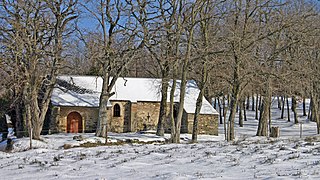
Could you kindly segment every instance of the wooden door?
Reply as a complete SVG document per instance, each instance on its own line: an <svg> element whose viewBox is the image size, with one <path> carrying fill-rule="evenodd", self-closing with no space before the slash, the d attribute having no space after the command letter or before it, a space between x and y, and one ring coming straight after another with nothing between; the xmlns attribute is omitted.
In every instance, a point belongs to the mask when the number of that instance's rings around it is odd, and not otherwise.
<svg viewBox="0 0 320 180"><path fill-rule="evenodd" d="M70 133L81 133L82 131L82 118L80 114L76 112L71 112L67 117L67 132Z"/></svg>

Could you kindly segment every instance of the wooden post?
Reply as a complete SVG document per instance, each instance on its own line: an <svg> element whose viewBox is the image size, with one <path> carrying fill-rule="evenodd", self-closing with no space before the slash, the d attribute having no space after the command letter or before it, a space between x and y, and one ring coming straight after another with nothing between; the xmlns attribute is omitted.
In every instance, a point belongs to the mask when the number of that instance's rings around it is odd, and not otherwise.
<svg viewBox="0 0 320 180"><path fill-rule="evenodd" d="M280 131L279 127L271 127L271 130L270 137L274 137L275 138L280 137Z"/></svg>

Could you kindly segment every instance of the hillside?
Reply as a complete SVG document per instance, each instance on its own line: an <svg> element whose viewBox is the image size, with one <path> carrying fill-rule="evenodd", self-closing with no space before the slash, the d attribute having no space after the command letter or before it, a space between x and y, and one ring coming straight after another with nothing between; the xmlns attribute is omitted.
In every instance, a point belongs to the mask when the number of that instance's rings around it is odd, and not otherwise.
<svg viewBox="0 0 320 180"><path fill-rule="evenodd" d="M299 137L300 131L300 126L282 119L278 119L279 110L273 107L273 125L280 127L280 138L255 137L257 122L253 116L253 112L248 111L248 120L244 124L243 129L237 126L236 131L237 136L236 141L229 143L224 141L223 126L219 127L219 136L200 135L198 144L188 144L191 136L187 134L182 134L182 144L164 144L165 139L151 134L139 134L135 133L125 134L110 134L110 141L125 140L129 142L119 145L92 147L88 148L80 147L65 149L61 147L66 143L77 146L81 143L103 141L103 139L95 137L91 134L81 134L85 139L81 141L72 140L73 134L60 134L44 136L44 142L36 141L32 142L37 149L27 150L29 143L28 139L16 139L14 153L0 152L0 172L5 179L198 179L202 178L207 179L260 179L289 178L318 179L320 171L320 136L316 136L316 123L305 121L306 117L299 117L303 122L303 129L302 138Z"/></svg>

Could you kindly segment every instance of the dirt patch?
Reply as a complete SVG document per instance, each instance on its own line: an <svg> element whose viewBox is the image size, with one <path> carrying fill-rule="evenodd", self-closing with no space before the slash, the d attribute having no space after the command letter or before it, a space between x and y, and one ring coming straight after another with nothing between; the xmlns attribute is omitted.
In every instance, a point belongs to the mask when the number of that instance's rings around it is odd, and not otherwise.
<svg viewBox="0 0 320 180"><path fill-rule="evenodd" d="M159 141L149 141L145 142L134 139L127 139L123 141L112 142L108 142L107 144L99 142L89 142L81 143L80 145L64 144L63 148L66 149L81 147L90 148L90 147L107 146L119 146L127 144L131 145L134 144L155 144L153 143L160 144L165 144L165 142Z"/></svg>

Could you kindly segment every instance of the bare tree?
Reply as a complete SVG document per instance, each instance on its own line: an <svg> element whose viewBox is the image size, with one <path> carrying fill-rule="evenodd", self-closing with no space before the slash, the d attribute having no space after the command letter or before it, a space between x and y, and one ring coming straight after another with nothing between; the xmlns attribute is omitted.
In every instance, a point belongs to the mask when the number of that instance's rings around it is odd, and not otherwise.
<svg viewBox="0 0 320 180"><path fill-rule="evenodd" d="M82 4L86 11L98 22L100 30L99 31L101 39L97 45L99 49L93 58L98 63L101 68L101 72L103 81L102 90L100 98L99 111L99 117L97 127L96 136L102 136L107 138L107 126L108 122L107 117L107 106L109 99L113 94L112 89L118 78L124 70L127 65L133 58L134 54L141 45L141 41L137 40L135 21L132 21L130 8L127 7L127 3L120 0L101 0L99 1L89 1Z"/></svg>
<svg viewBox="0 0 320 180"><path fill-rule="evenodd" d="M272 32L262 31L265 29L265 25L260 17L264 15L265 11L263 11L272 5L272 1L254 1L234 0L226 4L229 13L225 23L225 28L227 44L229 48L229 53L225 60L229 60L231 65L230 70L231 72L226 80L232 85L231 92L230 113L229 118L228 135L227 140L234 140L234 122L237 105L242 92L253 76L253 71L252 62L249 62L254 60L254 53L253 53L257 43L262 40L269 36Z"/></svg>
<svg viewBox="0 0 320 180"><path fill-rule="evenodd" d="M25 121L28 125L29 133L34 139L40 139L40 135L45 117L50 101L51 94L54 86L56 77L60 69L62 58L61 59L63 49L62 40L66 31L68 23L77 17L76 7L77 1L69 0L71 1L19 1L15 2L2 0L0 5L1 9L5 14L1 14L1 18L5 23L1 32L7 51L11 51L9 58L15 61L14 68L18 68L21 74L17 77L22 84L21 91L25 116Z"/></svg>
<svg viewBox="0 0 320 180"><path fill-rule="evenodd" d="M161 94L160 109L156 134L162 136L164 135L164 125L165 125L168 113L167 100L170 77L174 78L171 87L170 103L169 107L170 111L169 113L171 118L170 122L174 121L173 113L174 107L173 97L176 84L176 78L177 74L176 65L180 57L180 49L182 26L182 21L181 19L183 7L183 0L172 0L168 1L158 0L154 2L148 1L139 1L135 4L133 1L129 1L132 5L132 7L136 7L139 9L133 15L141 25L143 37L144 45L156 63L159 70L156 76L161 78ZM175 128L173 128L175 125L171 123L171 132L173 133Z"/></svg>
<svg viewBox="0 0 320 180"><path fill-rule="evenodd" d="M197 98L193 124L192 142L197 142L198 126L198 120L205 92L208 85L210 71L213 70L214 61L217 59L216 55L224 51L220 49L218 43L218 38L216 37L220 29L219 24L223 14L219 7L223 3L221 2L204 1L200 8L198 18L199 23L196 28L197 29L196 33L199 38L195 38L194 44L196 44L195 52L193 54L193 58L192 62L193 72L191 75L196 81L200 91ZM218 97L219 107L220 110L220 101Z"/></svg>
<svg viewBox="0 0 320 180"><path fill-rule="evenodd" d="M171 138L173 142L178 143L180 142L180 137L181 123L183 114L184 106L184 100L186 91L187 77L188 70L189 66L189 62L191 58L192 54L192 49L194 37L194 33L195 27L199 22L197 19L198 14L200 11L202 5L202 1L196 1L194 2L186 3L183 8L185 9L182 18L182 22L189 22L185 24L183 24L185 29L185 40L186 42L185 47L185 51L182 60L181 65L182 63L181 72L181 81L180 88L179 101L179 105L177 117L176 121L175 132L174 136L172 137Z"/></svg>
<svg viewBox="0 0 320 180"><path fill-rule="evenodd" d="M305 88L299 88L301 84L296 82L295 75L298 80L299 74L297 68L302 58L298 56L296 48L300 46L301 36L308 31L307 28L301 25L309 21L309 18L313 16L312 10L304 1L300 1L297 6L296 2L289 2L283 5L276 11L281 13L279 14L275 13L271 18L272 26L268 27L278 30L264 42L264 49L267 54L263 55L266 59L263 66L265 70L261 68L265 80L268 84L264 87L265 93L266 91L263 101L263 105L257 133L260 136L267 136L267 121L271 125L270 108L272 91L276 86L271 84L280 78L284 82L288 82L284 88L288 95L292 95L292 109L294 112L294 123L298 123L298 118L296 110L296 96ZM288 121L289 119L290 111L288 106ZM285 69L285 71L279 71L279 69ZM288 86L287 84L292 84L292 86ZM293 78L288 78L289 76Z"/></svg>

